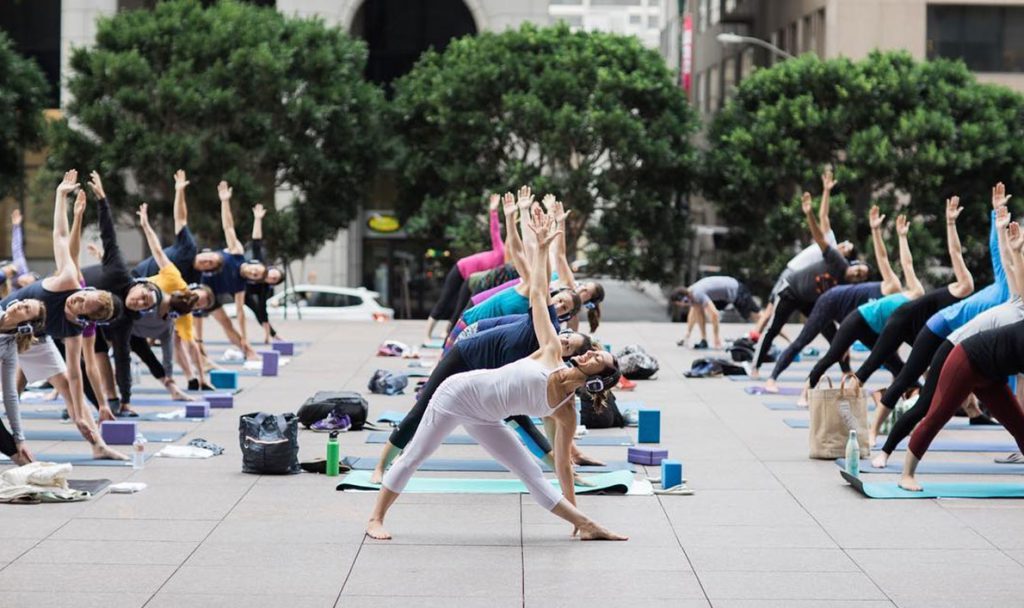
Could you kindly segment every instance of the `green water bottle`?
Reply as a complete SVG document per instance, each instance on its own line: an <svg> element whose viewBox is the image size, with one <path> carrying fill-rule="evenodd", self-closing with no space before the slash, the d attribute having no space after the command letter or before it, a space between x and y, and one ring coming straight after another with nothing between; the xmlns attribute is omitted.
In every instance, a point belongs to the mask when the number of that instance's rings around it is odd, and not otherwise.
<svg viewBox="0 0 1024 608"><path fill-rule="evenodd" d="M333 477L339 475L340 447L338 440L338 432L335 431L330 433L327 445L327 452L326 475Z"/></svg>

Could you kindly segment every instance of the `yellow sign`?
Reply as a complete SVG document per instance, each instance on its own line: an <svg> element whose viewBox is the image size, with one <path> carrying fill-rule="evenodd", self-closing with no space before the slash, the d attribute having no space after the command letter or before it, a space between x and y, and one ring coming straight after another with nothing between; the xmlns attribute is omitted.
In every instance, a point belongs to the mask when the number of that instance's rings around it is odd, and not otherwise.
<svg viewBox="0 0 1024 608"><path fill-rule="evenodd" d="M382 233L391 233L399 231L401 227L400 223L397 217L389 215L377 214L372 214L367 221L367 226L372 230Z"/></svg>

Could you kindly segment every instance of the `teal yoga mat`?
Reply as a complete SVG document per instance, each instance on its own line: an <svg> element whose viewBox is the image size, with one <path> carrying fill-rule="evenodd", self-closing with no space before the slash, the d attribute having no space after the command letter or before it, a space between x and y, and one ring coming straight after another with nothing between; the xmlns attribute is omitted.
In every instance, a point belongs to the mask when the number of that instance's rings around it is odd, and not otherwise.
<svg viewBox="0 0 1024 608"><path fill-rule="evenodd" d="M444 345L444 340L432 340L431 341L422 343L420 348L431 349L442 349Z"/></svg>
<svg viewBox="0 0 1024 608"><path fill-rule="evenodd" d="M967 420L952 420L943 427L943 430L961 430L984 431L1004 431L1005 429L1000 425L979 425L971 426ZM785 424L791 428L802 429L809 428L809 420L805 419L789 418L784 419Z"/></svg>
<svg viewBox="0 0 1024 608"><path fill-rule="evenodd" d="M957 475L961 474L978 475L1024 475L1024 464L999 464L992 462L931 462L926 460L919 463L917 474L940 474ZM869 460L860 460L860 474L898 474L902 472L903 458L892 458L884 469L873 468ZM845 459L839 459L835 462L841 469L845 469Z"/></svg>
<svg viewBox="0 0 1024 608"><path fill-rule="evenodd" d="M855 489L867 498L890 499L955 498L1024 498L1024 484L1016 483L956 482L922 482L923 492L913 492L902 489L895 483L867 483L858 478L853 477L844 471L840 471L843 478Z"/></svg>
<svg viewBox="0 0 1024 608"><path fill-rule="evenodd" d="M23 407L21 414L22 419L29 420L62 420L62 412L58 409L39 409L27 410ZM120 420L156 422L202 422L206 418L176 418L170 419L157 417L157 413L149 412L143 412L137 417L130 417L120 418ZM94 420L99 420L94 415Z"/></svg>
<svg viewBox="0 0 1024 608"><path fill-rule="evenodd" d="M421 471L440 472L508 472L508 469L496 461L487 459L428 459L417 469ZM602 466L581 466L576 468L578 472L587 474L620 471L635 471L635 467L630 463L622 461L614 461ZM354 470L373 470L378 462L378 458L371 458L347 457L342 461ZM542 469L546 472L552 472L552 469L545 463L541 463Z"/></svg>
<svg viewBox="0 0 1024 608"><path fill-rule="evenodd" d="M614 436L586 435L575 440L575 444L583 446L631 446L635 444L628 436ZM442 443L449 445L476 445L476 441L472 437L465 435L449 435ZM382 444L386 442L390 434L386 432L370 432L366 439L366 443L371 444Z"/></svg>
<svg viewBox="0 0 1024 608"><path fill-rule="evenodd" d="M42 462L69 463L75 466L132 467L132 461L102 460L93 459L91 454L61 454L33 453L34 460ZM11 460L5 456L0 455L0 465L9 464ZM150 460L154 455L150 453L145 453L145 461Z"/></svg>
<svg viewBox="0 0 1024 608"><path fill-rule="evenodd" d="M421 477L413 476L404 490L405 493L446 493L469 494L523 494L529 491L519 479L489 479ZM580 494L626 494L632 488L634 474L628 471L616 471L588 476L587 480L595 485L589 486L575 486L575 493ZM349 490L378 490L380 486L369 482L370 471L351 471L341 482L336 489L340 491ZM557 480L549 480L553 485L557 486Z"/></svg>
<svg viewBox="0 0 1024 608"><path fill-rule="evenodd" d="M406 415L406 413L388 410L380 413L376 418L377 422L389 423L397 426L402 421Z"/></svg>
<svg viewBox="0 0 1024 608"><path fill-rule="evenodd" d="M24 433L27 440L44 441L86 441L77 430L41 430L25 429ZM144 429L143 434L148 442L165 443L170 443L178 440L185 436L186 431L145 431Z"/></svg>

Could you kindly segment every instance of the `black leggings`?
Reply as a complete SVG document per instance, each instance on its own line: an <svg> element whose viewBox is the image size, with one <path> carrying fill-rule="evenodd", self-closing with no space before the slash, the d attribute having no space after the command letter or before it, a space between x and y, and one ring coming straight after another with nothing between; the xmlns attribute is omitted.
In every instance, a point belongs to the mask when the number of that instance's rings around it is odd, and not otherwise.
<svg viewBox="0 0 1024 608"><path fill-rule="evenodd" d="M465 280L459 289L458 295L451 315L449 319L450 324L453 328L461 316L462 314L471 304L470 300L473 295L469 287L469 282Z"/></svg>
<svg viewBox="0 0 1024 608"><path fill-rule="evenodd" d="M891 454L902 440L911 434L916 425L926 416L930 407L941 372L946 360L955 346L947 340L942 340L931 358L925 383L914 406L897 419L890 432L882 449L887 454ZM928 330L923 329L921 333Z"/></svg>
<svg viewBox="0 0 1024 608"><path fill-rule="evenodd" d="M389 437L389 443L400 449L404 449L414 436L430 401L433 395L444 380L455 374L471 370L462 357L459 346L455 346L441 359L420 392L415 405ZM506 421L515 421L530 437L533 441L545 454L550 453L552 449L545 435L538 430L529 416L518 415L509 417Z"/></svg>
<svg viewBox="0 0 1024 608"><path fill-rule="evenodd" d="M9 457L14 455L17 451L17 445L14 438L2 421L0 421L0 452Z"/></svg>
<svg viewBox="0 0 1024 608"><path fill-rule="evenodd" d="M451 317L460 288L463 284L464 280L457 265L454 265L449 272L443 284L441 293L430 314L430 318L443 320Z"/></svg>
<svg viewBox="0 0 1024 608"><path fill-rule="evenodd" d="M163 365L160 360L156 357L147 339L133 334L130 339L130 343L132 352L136 353L147 367L154 378L162 381L167 375Z"/></svg>
<svg viewBox="0 0 1024 608"><path fill-rule="evenodd" d="M890 409L894 408L900 397L904 392L917 382L919 378L929 366L935 354L945 340L927 327L920 330L913 344L912 350L902 371L896 376L883 395L880 402Z"/></svg>
<svg viewBox="0 0 1024 608"><path fill-rule="evenodd" d="M879 336L870 326L858 310L854 310L843 321L831 342L829 350L815 365L808 378L811 387L815 387L823 374L835 363L841 360L845 354L854 343L859 340L874 351ZM893 355L884 362L895 373L904 366L897 355Z"/></svg>
<svg viewBox="0 0 1024 608"><path fill-rule="evenodd" d="M770 323L764 335L759 339L755 353L753 369L759 369L767 357L773 342L793 313L798 311L802 312L805 316L809 316L813 309L813 303L804 303L789 295L786 290L777 297Z"/></svg>
<svg viewBox="0 0 1024 608"><path fill-rule="evenodd" d="M837 331L835 321L819 312L819 307L815 306L810 317L805 322L800 333L781 354L777 359L771 375L772 380L776 380L791 364L797 355L820 333L825 336L830 344L834 342ZM845 374L850 371L849 358L843 355L839 360L839 365Z"/></svg>

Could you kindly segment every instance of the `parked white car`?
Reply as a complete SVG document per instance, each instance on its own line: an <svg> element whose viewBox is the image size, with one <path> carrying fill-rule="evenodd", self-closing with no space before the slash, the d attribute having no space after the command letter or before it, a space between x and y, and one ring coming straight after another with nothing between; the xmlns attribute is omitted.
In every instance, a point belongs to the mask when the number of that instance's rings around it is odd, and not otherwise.
<svg viewBox="0 0 1024 608"><path fill-rule="evenodd" d="M394 310L381 305L378 300L379 294L361 287L355 288L310 284L300 284L272 296L267 303L268 317L280 319L284 317L286 302L289 319L296 319L301 308L301 318L319 320L368 321L382 322L394 319ZM228 315L233 317L235 313L233 304L229 304L224 307Z"/></svg>

